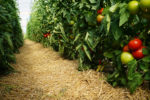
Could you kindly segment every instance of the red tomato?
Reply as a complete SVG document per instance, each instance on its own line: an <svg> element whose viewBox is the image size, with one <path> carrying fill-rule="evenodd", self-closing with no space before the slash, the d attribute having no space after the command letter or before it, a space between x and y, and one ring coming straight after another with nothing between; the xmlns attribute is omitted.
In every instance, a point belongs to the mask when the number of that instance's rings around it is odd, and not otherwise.
<svg viewBox="0 0 150 100"><path fill-rule="evenodd" d="M135 57L133 58L140 59L144 57L143 51L142 53L143 48L147 48L144 46L141 47L137 50L133 52L132 51L132 55Z"/></svg>
<svg viewBox="0 0 150 100"><path fill-rule="evenodd" d="M45 33L44 35L45 39L47 36Z"/></svg>
<svg viewBox="0 0 150 100"><path fill-rule="evenodd" d="M127 46L126 44L123 48L124 53L125 52L128 52L129 50L128 44Z"/></svg>
<svg viewBox="0 0 150 100"><path fill-rule="evenodd" d="M97 14L102 14L102 13L104 9L105 8L101 8L101 9L97 11Z"/></svg>
<svg viewBox="0 0 150 100"><path fill-rule="evenodd" d="M138 49L142 46L142 41L140 39L136 38L132 40L130 40L128 44L129 48L130 49L134 51Z"/></svg>

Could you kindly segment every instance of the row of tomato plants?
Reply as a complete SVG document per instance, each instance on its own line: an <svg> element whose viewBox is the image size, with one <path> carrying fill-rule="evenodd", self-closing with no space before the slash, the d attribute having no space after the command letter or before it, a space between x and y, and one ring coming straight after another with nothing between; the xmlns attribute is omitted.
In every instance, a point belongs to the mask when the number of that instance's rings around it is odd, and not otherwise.
<svg viewBox="0 0 150 100"><path fill-rule="evenodd" d="M109 71L107 78L107 81L114 86L123 86L128 88L132 94L136 89L139 86L145 81L150 81L150 68L149 66L150 62L149 49L150 42L148 41L149 37L150 29L149 31L150 23L150 16L149 12L150 10L149 6L150 4L149 0L132 1L128 0L64 0L66 1L58 0L36 0L32 9L31 17L30 18L27 29L28 38L35 41L40 42L46 47L50 46L61 53L65 58L70 59L79 59L79 70L86 70L91 68L100 71ZM133 50L132 48L136 47L137 44L139 46ZM141 53L140 58L138 57Z"/></svg>
<svg viewBox="0 0 150 100"><path fill-rule="evenodd" d="M16 62L14 53L18 53L19 51L19 47L23 45L23 37L21 28L19 20L18 11L17 7L16 6L16 1L14 0L0 0L0 74L8 74L10 72L14 71L13 67L9 64L11 63L15 63Z"/></svg>

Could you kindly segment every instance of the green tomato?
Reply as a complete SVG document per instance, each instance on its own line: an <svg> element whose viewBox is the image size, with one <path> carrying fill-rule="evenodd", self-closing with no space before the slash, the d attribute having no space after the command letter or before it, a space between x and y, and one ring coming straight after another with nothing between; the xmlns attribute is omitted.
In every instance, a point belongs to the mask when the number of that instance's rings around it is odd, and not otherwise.
<svg viewBox="0 0 150 100"><path fill-rule="evenodd" d="M134 58L131 53L127 52L123 52L121 55L121 60L122 64L126 64L134 59Z"/></svg>
<svg viewBox="0 0 150 100"><path fill-rule="evenodd" d="M139 11L139 2L137 1L130 1L128 4L128 9L131 14L137 14Z"/></svg>
<svg viewBox="0 0 150 100"><path fill-rule="evenodd" d="M75 22L72 20L70 21L70 25L74 25Z"/></svg>
<svg viewBox="0 0 150 100"><path fill-rule="evenodd" d="M145 12L150 12L150 0L140 0L140 5L141 9Z"/></svg>

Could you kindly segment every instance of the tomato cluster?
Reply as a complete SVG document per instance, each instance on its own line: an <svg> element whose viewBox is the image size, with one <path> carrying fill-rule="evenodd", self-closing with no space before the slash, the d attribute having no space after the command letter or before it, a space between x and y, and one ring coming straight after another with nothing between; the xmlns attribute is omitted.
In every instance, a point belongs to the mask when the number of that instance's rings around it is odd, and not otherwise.
<svg viewBox="0 0 150 100"><path fill-rule="evenodd" d="M51 34L49 33L45 33L47 34L43 34L44 38L48 38Z"/></svg>
<svg viewBox="0 0 150 100"><path fill-rule="evenodd" d="M149 19L150 19L150 0L142 0L138 1L134 0L132 2L131 0L128 4L128 9L131 14L141 14L142 16L143 17Z"/></svg>
<svg viewBox="0 0 150 100"><path fill-rule="evenodd" d="M105 8L101 8L101 9L97 11L97 15L98 13L97 18L97 22L99 23L103 20L104 16L103 17L102 13L104 9Z"/></svg>
<svg viewBox="0 0 150 100"><path fill-rule="evenodd" d="M127 64L127 63L135 58L136 59L140 59L144 57L145 55L143 53L143 48L147 48L146 47L142 45L142 40L141 40L138 38L134 38L134 39L129 41L128 45L125 45L123 48L123 52L121 56L121 60L123 64Z"/></svg>

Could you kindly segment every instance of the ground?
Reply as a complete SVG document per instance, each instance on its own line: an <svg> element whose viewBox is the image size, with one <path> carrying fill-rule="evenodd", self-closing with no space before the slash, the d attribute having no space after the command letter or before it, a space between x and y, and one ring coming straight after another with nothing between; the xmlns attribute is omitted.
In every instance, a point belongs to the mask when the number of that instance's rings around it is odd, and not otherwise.
<svg viewBox="0 0 150 100"><path fill-rule="evenodd" d="M0 100L150 100L150 91L147 90L142 87L138 88L136 92L135 93L131 95L127 89L118 87L114 88L106 82L105 74L91 70L81 72L77 70L78 65L78 61L73 61L65 59L62 58L59 54L59 53L54 51L50 48L44 48L41 44L33 42L29 40L25 40L25 44L24 45L20 50L20 54L16 54L17 62L17 63L13 65L16 70L17 71L6 76L0 77Z"/></svg>

